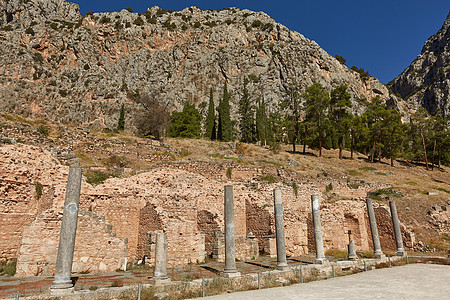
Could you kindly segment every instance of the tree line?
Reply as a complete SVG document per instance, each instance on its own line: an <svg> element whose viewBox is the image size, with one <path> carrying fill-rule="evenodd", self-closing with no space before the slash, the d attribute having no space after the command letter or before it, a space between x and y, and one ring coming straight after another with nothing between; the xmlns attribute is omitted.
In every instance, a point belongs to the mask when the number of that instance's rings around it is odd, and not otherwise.
<svg viewBox="0 0 450 300"><path fill-rule="evenodd" d="M384 158L390 160L391 165L399 158L419 162L424 162L427 169L433 168L436 164L440 169L441 162L450 166L450 147L449 120L438 116L430 116L424 108L418 109L411 117L409 122L403 123L401 114L396 110L388 107L378 96L370 100L360 99L360 103L365 103L365 111L358 115L353 112L351 96L346 85L340 85L329 92L319 83L315 83L302 91L298 85L294 84L288 88L278 106L267 110L264 96L252 97L248 90L249 81L246 77L242 83L240 98L238 102L238 120L232 120L230 112L230 95L226 82L223 87L223 91L216 108L212 88L210 90L209 103L203 105L203 114L190 102L185 102L182 111L174 111L170 114L153 100L152 106L148 104L152 97L144 97L146 101L139 100L144 106L153 107L137 121L138 127L143 134L151 134L158 138L162 135L187 138L204 138L212 140L227 141L237 140L247 143L255 143L277 149L281 143L291 143L293 154L298 152L296 146L303 145L302 153L306 153L306 146L318 151L318 156L322 156L322 149L338 149L339 158L343 159L343 149L350 151L350 159L357 152L365 154L371 162L380 161Z"/></svg>

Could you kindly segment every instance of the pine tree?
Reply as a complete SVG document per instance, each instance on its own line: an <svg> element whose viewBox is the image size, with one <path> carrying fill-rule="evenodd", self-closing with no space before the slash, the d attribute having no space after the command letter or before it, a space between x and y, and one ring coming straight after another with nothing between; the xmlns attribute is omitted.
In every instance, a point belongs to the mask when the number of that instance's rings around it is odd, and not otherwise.
<svg viewBox="0 0 450 300"><path fill-rule="evenodd" d="M122 104L121 107L120 114L117 127L117 131L123 131L125 127L125 119L124 104Z"/></svg>
<svg viewBox="0 0 450 300"><path fill-rule="evenodd" d="M331 127L335 129L336 136L339 150L339 159L342 159L342 153L343 145L346 139L348 139L349 135L352 118L352 114L347 110L352 107L351 96L347 91L347 85L341 85L331 91L331 96L330 105L332 125Z"/></svg>
<svg viewBox="0 0 450 300"><path fill-rule="evenodd" d="M226 82L225 81L223 92L223 96L219 104L218 109L219 113L218 134L217 135L219 140L224 141L232 141L232 133L233 129L230 114L229 95Z"/></svg>
<svg viewBox="0 0 450 300"><path fill-rule="evenodd" d="M250 143L254 141L255 124L254 119L254 114L252 106L250 102L248 90L247 88L248 80L247 78L244 78L242 96L239 102L239 107L240 121L239 125L241 137L240 140L241 142Z"/></svg>
<svg viewBox="0 0 450 300"><path fill-rule="evenodd" d="M317 138L317 144L314 143L313 146L317 146L319 150L319 158L322 154L323 131L326 118L326 114L328 106L329 106L330 98L329 94L323 86L319 83L315 83L306 89L302 96L305 100L306 119L310 125L313 125L314 132L313 133Z"/></svg>
<svg viewBox="0 0 450 300"><path fill-rule="evenodd" d="M173 111L170 117L169 136L172 137L195 138L199 138L201 134L201 115L198 111L193 105L188 102L185 102L182 112Z"/></svg>
<svg viewBox="0 0 450 300"><path fill-rule="evenodd" d="M391 166L394 166L394 158L402 156L403 145L403 141L405 138L405 134L404 127L401 120L401 115L396 111L391 109L385 111L383 122L382 130L383 138L383 156L390 159Z"/></svg>
<svg viewBox="0 0 450 300"><path fill-rule="evenodd" d="M210 96L209 100L208 113L206 118L205 125L206 137L209 139L214 140L216 135L215 130L215 120L216 118L214 104L213 95L213 91L211 87L210 92Z"/></svg>

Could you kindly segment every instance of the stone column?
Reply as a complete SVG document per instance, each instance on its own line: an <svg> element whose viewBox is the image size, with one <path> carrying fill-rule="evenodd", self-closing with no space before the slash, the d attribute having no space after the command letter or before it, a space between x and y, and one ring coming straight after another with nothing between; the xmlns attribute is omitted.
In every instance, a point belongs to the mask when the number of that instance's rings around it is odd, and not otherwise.
<svg viewBox="0 0 450 300"><path fill-rule="evenodd" d="M356 253L355 245L354 240L351 240L349 244L348 245L348 260L357 260L358 258L357 254Z"/></svg>
<svg viewBox="0 0 450 300"><path fill-rule="evenodd" d="M372 199L368 198L366 199L366 203L369 219L371 232L374 248L374 252L373 257L376 258L384 258L385 256L383 253L381 249L379 237L375 215L373 207Z"/></svg>
<svg viewBox="0 0 450 300"><path fill-rule="evenodd" d="M167 235L164 233L160 232L155 232L156 236L155 259L155 264L154 275L153 279L158 280L163 280L168 279L167 272L167 250L168 246Z"/></svg>
<svg viewBox="0 0 450 300"><path fill-rule="evenodd" d="M314 263L318 263L322 264L328 262L328 259L324 256L323 238L321 225L321 221L319 203L319 199L317 194L313 194L315 195L311 195L312 213L313 217L314 235L316 251L316 257L314 261Z"/></svg>
<svg viewBox="0 0 450 300"><path fill-rule="evenodd" d="M398 217L395 201L389 201L390 208L395 238L397 247L396 256L405 256L406 252L403 246L402 236L401 232L400 223Z"/></svg>
<svg viewBox="0 0 450 300"><path fill-rule="evenodd" d="M289 269L286 258L285 237L285 232L283 214L283 210L281 194L281 189L278 188L273 190L274 200L274 207L275 221L276 237L277 259L277 265L274 269L281 270L287 270Z"/></svg>
<svg viewBox="0 0 450 300"><path fill-rule="evenodd" d="M64 293L73 291L73 286L71 278L72 267L76 234L81 184L82 172L82 168L78 166L70 166L69 171L68 180L66 190L62 221L59 242L54 281L51 287L52 293Z"/></svg>
<svg viewBox="0 0 450 300"><path fill-rule="evenodd" d="M224 211L225 233L225 260L224 277L233 277L241 275L237 271L235 261L235 236L234 213L233 190L233 185L226 185L224 191Z"/></svg>

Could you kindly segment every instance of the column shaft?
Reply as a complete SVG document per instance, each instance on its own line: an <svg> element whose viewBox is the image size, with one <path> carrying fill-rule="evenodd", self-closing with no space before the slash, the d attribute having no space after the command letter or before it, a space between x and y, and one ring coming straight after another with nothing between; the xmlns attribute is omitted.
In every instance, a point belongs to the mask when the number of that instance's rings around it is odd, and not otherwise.
<svg viewBox="0 0 450 300"><path fill-rule="evenodd" d="M349 244L348 245L348 260L354 260L358 259L356 252L354 240L351 240Z"/></svg>
<svg viewBox="0 0 450 300"><path fill-rule="evenodd" d="M276 237L277 259L277 265L275 269L284 270L289 268L287 262L286 257L285 236L285 232L283 214L283 210L281 194L281 189L276 188L273 192L274 196L274 209L275 219Z"/></svg>
<svg viewBox="0 0 450 300"><path fill-rule="evenodd" d="M75 241L76 235L79 204L81 184L82 170L80 166L70 166L64 204L63 217L60 234L54 281L51 288L54 289L64 289L73 287L71 276L74 251Z"/></svg>
<svg viewBox="0 0 450 300"><path fill-rule="evenodd" d="M315 195L311 195L312 213L313 217L314 235L316 251L316 256L315 263L323 263L327 261L328 261L325 257L323 243L323 237L321 223L320 211L319 200L318 195L314 194Z"/></svg>
<svg viewBox="0 0 450 300"><path fill-rule="evenodd" d="M371 232L374 248L374 252L373 256L377 258L385 257L381 249L379 237L375 215L373 207L372 199L368 198L366 200L366 204L368 213Z"/></svg>
<svg viewBox="0 0 450 300"><path fill-rule="evenodd" d="M224 273L236 273L237 271L235 261L235 236L234 213L233 188L234 187L230 185L226 185L224 192L224 210L225 232L225 264Z"/></svg>
<svg viewBox="0 0 450 300"><path fill-rule="evenodd" d="M167 273L167 247L168 245L167 236L165 233L157 232L156 235L155 259L154 279L166 279L168 278Z"/></svg>
<svg viewBox="0 0 450 300"><path fill-rule="evenodd" d="M404 256L406 255L406 251L404 250L401 231L400 224L397 212L396 205L395 201L391 201L389 202L391 214L394 232L396 242L397 250L396 255L399 256Z"/></svg>

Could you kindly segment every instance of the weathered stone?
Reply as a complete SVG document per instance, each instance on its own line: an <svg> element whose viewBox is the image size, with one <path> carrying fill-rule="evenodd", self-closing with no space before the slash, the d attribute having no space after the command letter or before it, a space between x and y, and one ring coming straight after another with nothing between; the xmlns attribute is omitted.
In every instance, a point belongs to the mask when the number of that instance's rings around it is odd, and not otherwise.
<svg viewBox="0 0 450 300"><path fill-rule="evenodd" d="M149 23L144 16L124 10L118 12L96 13L82 18L77 5L60 0L34 1L0 1L0 26L11 26L12 31L3 31L4 39L0 40L1 72L0 82L1 110L66 122L76 122L83 128L116 128L122 103L125 104L126 129L134 130L134 118L143 110L142 106L128 100L127 91L138 91L142 94L157 94L169 104L170 109L181 109L184 99L191 99L197 105L209 98L209 87L213 88L214 100L220 97L225 79L232 94L238 94L244 74L251 75L251 81L248 87L250 93L255 93L263 86L268 106L275 107L291 84L290 79L297 78L298 85L304 87L318 81L329 90L345 83L352 95L353 109L360 113L364 107L356 100L362 98L370 99L378 95L386 101L389 97L388 89L373 77L361 78L360 74L349 69L319 47L317 43L306 38L301 34L290 30L264 13L235 8L202 11L193 6L178 12L159 13L159 7L150 7L147 12L155 20ZM231 97L232 104L237 104L239 97ZM175 26L170 29L165 25L168 20ZM33 30L33 34L24 33L30 26ZM264 24L261 26L248 26L254 22ZM143 20L142 24L135 23L138 18ZM238 110L232 109L232 114L236 115ZM71 109L76 102L77 110Z"/></svg>
<svg viewBox="0 0 450 300"><path fill-rule="evenodd" d="M366 202L369 219L371 232L374 248L374 250L373 257L378 258L382 258L386 256L382 252L381 248L378 231L377 224L373 207L372 199L368 198L367 197Z"/></svg>
<svg viewBox="0 0 450 300"><path fill-rule="evenodd" d="M321 221L320 212L319 199L317 194L313 194L315 195L311 195L311 200L313 220L314 232L314 236L316 252L316 256L314 262L314 263L318 263L322 264L328 262L328 260L325 256L324 252L323 241Z"/></svg>
<svg viewBox="0 0 450 300"><path fill-rule="evenodd" d="M71 167L69 170L69 174L66 192L63 215L60 234L57 259L56 261L55 276L51 289L64 289L73 287L71 276L76 236L78 215L80 195L82 171L81 167Z"/></svg>
<svg viewBox="0 0 450 300"><path fill-rule="evenodd" d="M156 236L155 262L154 275L153 279L166 279L168 278L167 273L167 245L168 247L167 235L164 233L158 232L157 231Z"/></svg>
<svg viewBox="0 0 450 300"><path fill-rule="evenodd" d="M285 270L289 269L286 258L285 235L285 231L283 213L283 207L281 195L281 189L274 189L273 193L274 201L274 209L275 221L276 237L277 259L277 263L276 270Z"/></svg>
<svg viewBox="0 0 450 300"><path fill-rule="evenodd" d="M403 246L403 242L401 230L396 207L395 201L391 201L389 202L391 214L394 231L394 235L395 237L397 248L396 255L399 256L405 256L406 252Z"/></svg>
<svg viewBox="0 0 450 300"><path fill-rule="evenodd" d="M348 260L357 260L358 258L357 253L356 255L356 250L354 240L351 240L349 244L348 245Z"/></svg>
<svg viewBox="0 0 450 300"><path fill-rule="evenodd" d="M394 79L390 85L394 93L399 93L407 102L408 106L415 110L423 105L431 114L437 115L450 116L450 82L450 71L447 67L450 56L450 12L441 29L427 40L424 45L420 54L398 77Z"/></svg>
<svg viewBox="0 0 450 300"><path fill-rule="evenodd" d="M226 185L224 192L224 208L225 230L225 260L224 277L235 277L241 273L237 272L235 261L235 251L236 253L235 244L235 235L234 212L233 189L232 185Z"/></svg>

